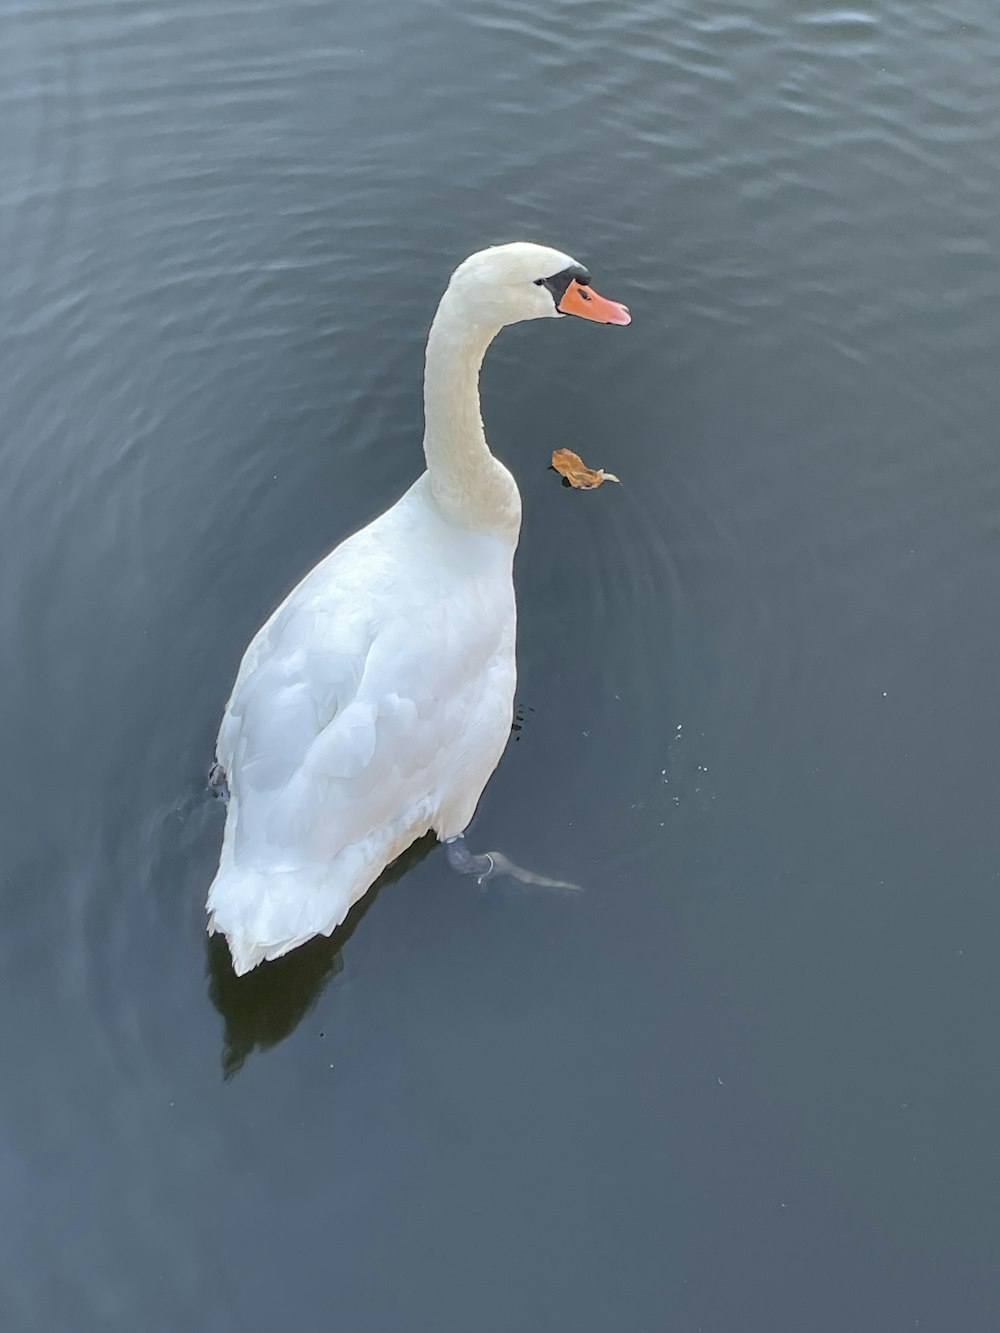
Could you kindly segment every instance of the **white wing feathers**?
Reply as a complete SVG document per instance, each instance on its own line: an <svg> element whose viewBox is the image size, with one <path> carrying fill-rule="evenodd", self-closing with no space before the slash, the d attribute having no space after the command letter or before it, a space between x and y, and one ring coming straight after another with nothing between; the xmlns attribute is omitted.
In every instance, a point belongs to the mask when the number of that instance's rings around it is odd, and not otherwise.
<svg viewBox="0 0 1000 1333"><path fill-rule="evenodd" d="M453 529L420 499L420 482L400 503L317 565L259 631L244 655L219 734L216 754L227 775L231 794L219 871L208 896L211 926L227 934L238 972L285 952L313 934L330 932L391 860L431 827L447 837L465 827L509 736L514 680L514 607L510 544Z"/></svg>

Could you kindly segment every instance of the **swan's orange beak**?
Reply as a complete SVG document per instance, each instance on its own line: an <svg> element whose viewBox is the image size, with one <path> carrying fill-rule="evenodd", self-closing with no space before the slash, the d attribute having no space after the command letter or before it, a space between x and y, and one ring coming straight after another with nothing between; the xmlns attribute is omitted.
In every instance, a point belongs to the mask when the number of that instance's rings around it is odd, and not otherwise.
<svg viewBox="0 0 1000 1333"><path fill-rule="evenodd" d="M630 324L631 317L627 307L602 297L589 286L572 279L569 283L557 307L561 313L575 315L597 322L624 326Z"/></svg>

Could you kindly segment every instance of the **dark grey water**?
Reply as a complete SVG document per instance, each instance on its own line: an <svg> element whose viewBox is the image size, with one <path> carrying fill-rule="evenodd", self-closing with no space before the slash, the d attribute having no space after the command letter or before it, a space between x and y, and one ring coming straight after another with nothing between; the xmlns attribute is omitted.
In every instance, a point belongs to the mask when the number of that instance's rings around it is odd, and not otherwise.
<svg viewBox="0 0 1000 1333"><path fill-rule="evenodd" d="M998 742L1000 9L984 0L866 6L498 0L353 5L302 0L6 0L0 30L0 647L2 1006L0 1325L11 1333L342 1330L346 1333L660 1333L978 1333L1000 1327ZM519 236L569 249L635 317L628 333L555 322L507 332L489 357L483 391L488 434L522 481L526 523L518 567L522 727L482 801L475 838L524 864L586 885L576 900L450 878L435 847L421 846L340 933L238 983L202 931L223 816L201 790L221 709L245 642L279 598L338 539L392 501L418 470L423 335L449 271L470 249ZM545 467L551 448L567 445L623 476L622 488L570 494Z"/></svg>

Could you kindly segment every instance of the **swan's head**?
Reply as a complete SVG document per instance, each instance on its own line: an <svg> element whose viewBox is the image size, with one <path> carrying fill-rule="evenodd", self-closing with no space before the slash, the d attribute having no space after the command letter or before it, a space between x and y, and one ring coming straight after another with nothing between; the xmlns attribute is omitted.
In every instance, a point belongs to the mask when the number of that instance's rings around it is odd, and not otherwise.
<svg viewBox="0 0 1000 1333"><path fill-rule="evenodd" d="M540 245L524 242L516 242L489 248L472 255L456 269L448 286L452 299L459 301L467 319L475 324L501 326L537 318L574 315L600 323L628 325L631 318L626 307L597 295L591 286L589 272L569 255Z"/></svg>

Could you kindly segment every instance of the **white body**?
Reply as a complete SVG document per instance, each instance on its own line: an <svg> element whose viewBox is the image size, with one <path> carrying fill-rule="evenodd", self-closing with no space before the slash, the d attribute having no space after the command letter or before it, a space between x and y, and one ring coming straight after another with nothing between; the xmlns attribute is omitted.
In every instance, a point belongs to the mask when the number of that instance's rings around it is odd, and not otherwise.
<svg viewBox="0 0 1000 1333"><path fill-rule="evenodd" d="M557 313L550 295L533 282L573 262L568 256L536 246L515 244L476 254L457 270L438 310L428 341L425 393L427 472L384 514L336 548L305 577L258 632L246 651L220 729L216 756L227 774L230 796L220 866L208 894L209 930L226 934L238 974L292 949L316 934L330 934L394 858L431 828L444 840L464 831L510 735L515 684L516 607L511 570L520 527L520 499L512 476L488 451L479 414L478 371L487 346L503 324Z"/></svg>
<svg viewBox="0 0 1000 1333"><path fill-rule="evenodd" d="M505 747L511 728L515 680L514 542L500 536L455 528L429 499L426 473L395 506L337 548L307 575L254 638L243 659L219 735L217 757L229 775L231 793L220 867L208 897L213 926L227 933L238 972L334 929L392 860L431 828L443 839L463 832Z"/></svg>

